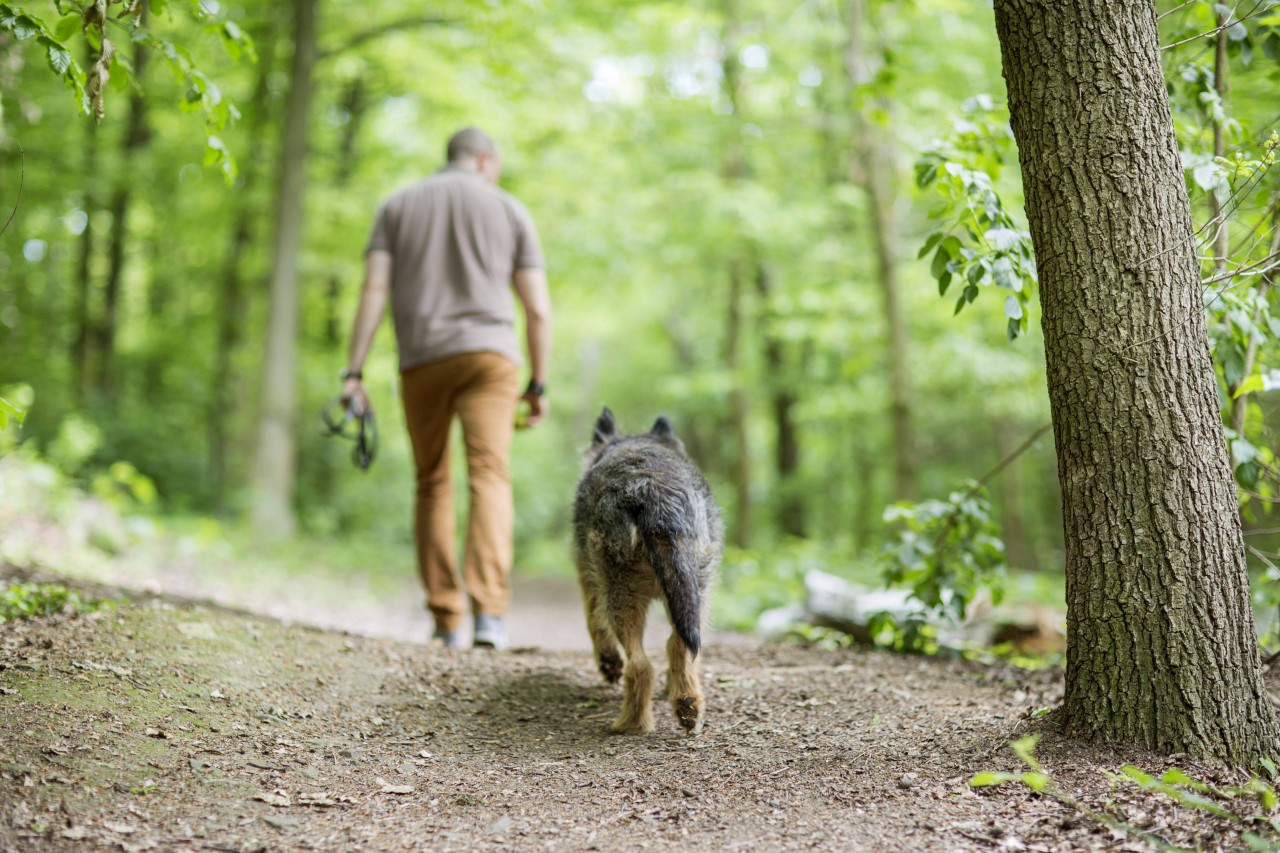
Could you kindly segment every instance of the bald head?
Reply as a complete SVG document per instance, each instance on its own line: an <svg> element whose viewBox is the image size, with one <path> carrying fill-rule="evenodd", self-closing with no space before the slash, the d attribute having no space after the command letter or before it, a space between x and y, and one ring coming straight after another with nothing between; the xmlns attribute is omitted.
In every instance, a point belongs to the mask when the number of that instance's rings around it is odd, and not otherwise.
<svg viewBox="0 0 1280 853"><path fill-rule="evenodd" d="M491 154L496 153L496 147L490 137L478 128L474 127L468 127L458 131L450 137L447 147L447 155L449 162L453 163L476 158L483 154Z"/></svg>
<svg viewBox="0 0 1280 853"><path fill-rule="evenodd" d="M449 140L447 147L447 156L450 164L475 171L494 184L498 182L501 172L501 159L496 146L487 134L475 127L467 127L455 133Z"/></svg>

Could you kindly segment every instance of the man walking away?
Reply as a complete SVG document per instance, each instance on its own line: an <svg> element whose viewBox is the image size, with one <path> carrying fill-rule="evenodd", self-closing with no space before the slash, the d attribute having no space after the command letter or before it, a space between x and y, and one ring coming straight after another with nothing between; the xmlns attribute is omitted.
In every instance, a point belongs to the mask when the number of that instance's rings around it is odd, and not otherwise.
<svg viewBox="0 0 1280 853"><path fill-rule="evenodd" d="M530 427L547 415L545 382L551 346L551 307L538 237L531 216L520 202L496 186L503 166L499 152L487 134L474 127L458 131L449 141L445 168L391 195L381 204L366 250L363 290L351 338L342 394L360 410L369 407L360 372L389 295L396 336L405 413L416 464L415 536L419 569L435 624L433 639L455 648L463 615L463 597L456 571L455 529L449 447L450 428L455 415L462 423L468 469L470 504L463 573L474 619L474 645L502 649L508 644L504 618L510 599L509 577L513 561L513 499L508 460L519 398L528 402ZM518 393L519 354L512 289L525 309L530 378L522 397Z"/></svg>

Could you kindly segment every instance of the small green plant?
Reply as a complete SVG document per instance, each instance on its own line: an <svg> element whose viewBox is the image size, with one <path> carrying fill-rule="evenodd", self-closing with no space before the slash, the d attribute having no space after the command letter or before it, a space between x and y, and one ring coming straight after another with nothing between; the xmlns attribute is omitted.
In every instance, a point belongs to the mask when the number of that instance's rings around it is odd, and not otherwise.
<svg viewBox="0 0 1280 853"><path fill-rule="evenodd" d="M804 623L795 626L788 633L786 638L800 645L832 650L852 647L857 641L853 636L843 631Z"/></svg>
<svg viewBox="0 0 1280 853"><path fill-rule="evenodd" d="M98 496L122 509L127 508L134 504L149 505L155 504L158 494L155 483L129 462L118 461L109 466L107 471L96 476L92 483L92 491Z"/></svg>
<svg viewBox="0 0 1280 853"><path fill-rule="evenodd" d="M115 609L115 603L108 600L86 598L60 584L38 584L18 583L10 586L0 594L0 624L20 619L46 616L58 613L75 614Z"/></svg>
<svg viewBox="0 0 1280 853"><path fill-rule="evenodd" d="M34 399L34 392L30 385L19 384L0 388L0 453L6 452L16 446L20 438L20 430Z"/></svg>
<svg viewBox="0 0 1280 853"><path fill-rule="evenodd" d="M1261 828L1266 834L1243 830L1239 838L1249 851L1280 850L1280 820L1272 816L1280 805L1280 798L1272 785L1255 775L1243 784L1224 788L1217 788L1175 767L1155 777L1132 765L1124 765L1119 773L1104 772L1114 785L1132 783L1142 790L1168 797L1179 807L1236 824ZM1059 785L1037 760L1034 753L1040 734L1033 734L1013 742L1009 746L1029 770L1016 773L981 771L970 779L969 785L974 788L992 787L1011 782L1021 784L1042 795L1050 797L1076 810L1090 820L1138 839L1158 849L1167 851L1182 850L1155 834L1132 825L1114 816L1110 811L1094 811ZM1259 812L1246 808L1249 813L1242 815L1228 806L1256 801ZM1275 764L1265 759L1260 763L1264 771L1274 776Z"/></svg>
<svg viewBox="0 0 1280 853"><path fill-rule="evenodd" d="M1004 546L983 487L970 482L965 489L951 492L946 500L928 500L917 503L898 502L885 509L884 520L899 527L896 534L881 553L882 575L887 586L907 586L912 597L930 610L943 613L958 621L964 618L969 603L983 590L988 590L995 604L1003 598L1005 571Z"/></svg>

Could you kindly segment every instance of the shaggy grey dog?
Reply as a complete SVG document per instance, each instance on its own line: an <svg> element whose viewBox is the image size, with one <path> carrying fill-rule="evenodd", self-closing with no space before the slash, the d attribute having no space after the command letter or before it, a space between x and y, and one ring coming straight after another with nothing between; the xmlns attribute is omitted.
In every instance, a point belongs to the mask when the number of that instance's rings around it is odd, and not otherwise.
<svg viewBox="0 0 1280 853"><path fill-rule="evenodd" d="M653 668L643 649L645 619L651 599L663 599L673 628L668 644L668 696L680 725L692 733L702 729L704 702L696 664L709 587L723 548L723 525L712 492L665 417L660 417L648 433L626 437L618 432L612 412L606 406L596 423L586 471L579 482L574 510L574 551L590 633L600 672L609 683L624 677L623 709L611 729L622 734L652 731Z"/></svg>

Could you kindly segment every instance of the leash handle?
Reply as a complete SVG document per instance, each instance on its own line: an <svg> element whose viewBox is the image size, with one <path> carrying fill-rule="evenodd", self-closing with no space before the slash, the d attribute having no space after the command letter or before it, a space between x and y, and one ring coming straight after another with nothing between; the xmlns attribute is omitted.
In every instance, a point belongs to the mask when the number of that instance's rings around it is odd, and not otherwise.
<svg viewBox="0 0 1280 853"><path fill-rule="evenodd" d="M353 463L362 470L367 470L376 457L379 443L376 421L371 408L357 413L352 405L350 399L345 399L340 395L333 398L323 406L319 413L319 419L326 435L340 437L355 442L352 455Z"/></svg>

